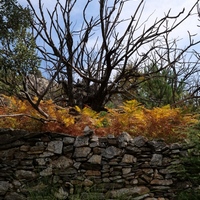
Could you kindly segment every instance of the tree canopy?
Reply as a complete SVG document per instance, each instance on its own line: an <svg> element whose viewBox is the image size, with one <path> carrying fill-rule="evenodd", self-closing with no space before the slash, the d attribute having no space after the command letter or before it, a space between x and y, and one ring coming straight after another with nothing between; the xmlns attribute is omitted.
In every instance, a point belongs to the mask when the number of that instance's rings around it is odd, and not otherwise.
<svg viewBox="0 0 200 200"><path fill-rule="evenodd" d="M0 27L1 25L0 32L0 92L7 95L15 95L22 99L26 97L28 90L27 86L29 74L32 74L37 71L40 64L40 61L36 52L36 44L31 31L31 23L30 23L33 18L30 11L27 7L25 8L18 4L16 0L0 0L1 7L0 12Z"/></svg>

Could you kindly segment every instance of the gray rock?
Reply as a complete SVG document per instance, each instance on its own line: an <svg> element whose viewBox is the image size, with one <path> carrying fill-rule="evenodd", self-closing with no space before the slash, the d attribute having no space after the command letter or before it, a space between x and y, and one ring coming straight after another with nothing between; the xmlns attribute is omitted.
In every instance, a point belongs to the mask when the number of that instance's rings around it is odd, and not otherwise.
<svg viewBox="0 0 200 200"><path fill-rule="evenodd" d="M76 162L72 165L77 169L79 169L81 165L81 162Z"/></svg>
<svg viewBox="0 0 200 200"><path fill-rule="evenodd" d="M143 147L147 141L147 139L146 138L142 136L137 136L139 137L135 137L132 142L133 142L134 145L138 147Z"/></svg>
<svg viewBox="0 0 200 200"><path fill-rule="evenodd" d="M91 148L89 147L78 147L80 148L75 148L75 149L73 157L78 158L86 158L89 154L91 152Z"/></svg>
<svg viewBox="0 0 200 200"><path fill-rule="evenodd" d="M150 184L153 185L166 186L168 186L173 184L173 181L171 179L161 180L157 179L153 179Z"/></svg>
<svg viewBox="0 0 200 200"><path fill-rule="evenodd" d="M137 158L132 155L126 154L125 153L122 159L122 163L131 163L129 164L134 163L137 161Z"/></svg>
<svg viewBox="0 0 200 200"><path fill-rule="evenodd" d="M110 159L116 156L120 155L121 151L121 150L113 146L109 146L111 147L108 147L102 151L102 156L106 158Z"/></svg>
<svg viewBox="0 0 200 200"><path fill-rule="evenodd" d="M42 176L49 176L53 174L53 171L51 166L49 166L49 167L41 171L40 174Z"/></svg>
<svg viewBox="0 0 200 200"><path fill-rule="evenodd" d="M141 152L141 148L135 146L132 144L130 144L126 146L126 150L130 153L133 154L140 154Z"/></svg>
<svg viewBox="0 0 200 200"><path fill-rule="evenodd" d="M19 179L26 179L30 180L37 177L36 173L31 171L25 170L17 170L15 173L16 177Z"/></svg>
<svg viewBox="0 0 200 200"><path fill-rule="evenodd" d="M172 150L177 150L182 148L182 145L178 143L175 143L171 144L169 148Z"/></svg>
<svg viewBox="0 0 200 200"><path fill-rule="evenodd" d="M70 159L64 156L60 156L58 159L51 162L52 164L52 166L53 168L66 169L69 167L73 165L73 160Z"/></svg>
<svg viewBox="0 0 200 200"><path fill-rule="evenodd" d="M0 181L0 195L5 195L9 188L9 184L10 185L8 181Z"/></svg>
<svg viewBox="0 0 200 200"><path fill-rule="evenodd" d="M52 152L48 152L47 151L43 152L43 153L39 155L39 157L44 158L50 157L54 155L54 153Z"/></svg>
<svg viewBox="0 0 200 200"><path fill-rule="evenodd" d="M65 137L63 138L63 142L65 145L69 144L73 144L75 140L75 138L73 137Z"/></svg>
<svg viewBox="0 0 200 200"><path fill-rule="evenodd" d="M89 144L89 139L91 139L87 136L77 136L74 144L75 147L79 147L88 146Z"/></svg>
<svg viewBox="0 0 200 200"><path fill-rule="evenodd" d="M39 154L43 153L43 152L45 148L44 146L32 146L34 147L30 147L29 151L26 153L31 154Z"/></svg>
<svg viewBox="0 0 200 200"><path fill-rule="evenodd" d="M128 174L131 172L131 168L122 168L122 173L123 175Z"/></svg>
<svg viewBox="0 0 200 200"><path fill-rule="evenodd" d="M23 145L20 147L20 151L25 151L26 152L30 149L30 145Z"/></svg>
<svg viewBox="0 0 200 200"><path fill-rule="evenodd" d="M83 181L83 185L87 187L91 187L94 183L94 182L88 179L86 179Z"/></svg>
<svg viewBox="0 0 200 200"><path fill-rule="evenodd" d="M99 142L99 137L95 135L94 134L91 138L91 142Z"/></svg>
<svg viewBox="0 0 200 200"><path fill-rule="evenodd" d="M16 180L13 180L12 185L13 183L14 187L18 188L22 186L21 185L20 181Z"/></svg>
<svg viewBox="0 0 200 200"><path fill-rule="evenodd" d="M101 164L101 162L102 156L100 155L92 155L88 161L89 162L92 164Z"/></svg>
<svg viewBox="0 0 200 200"><path fill-rule="evenodd" d="M46 165L46 163L51 159L47 158L37 158L36 161L38 164L39 165Z"/></svg>
<svg viewBox="0 0 200 200"><path fill-rule="evenodd" d="M88 127L90 126L87 126L85 127L83 132L85 136L90 136L94 134L94 131L93 130Z"/></svg>
<svg viewBox="0 0 200 200"><path fill-rule="evenodd" d="M123 132L120 136L119 134L118 141L121 147L123 147L128 146L126 145L134 139L128 134L129 133Z"/></svg>
<svg viewBox="0 0 200 200"><path fill-rule="evenodd" d="M48 145L47 150L54 153L58 154L62 154L63 142L61 141L52 141L48 143Z"/></svg>
<svg viewBox="0 0 200 200"><path fill-rule="evenodd" d="M152 158L150 162L150 165L153 166L162 166L162 162L163 156L160 154L153 154Z"/></svg>
<svg viewBox="0 0 200 200"><path fill-rule="evenodd" d="M158 152L163 151L169 148L169 147L164 141L160 140L157 141L155 140L151 141L148 142L148 143L154 150Z"/></svg>

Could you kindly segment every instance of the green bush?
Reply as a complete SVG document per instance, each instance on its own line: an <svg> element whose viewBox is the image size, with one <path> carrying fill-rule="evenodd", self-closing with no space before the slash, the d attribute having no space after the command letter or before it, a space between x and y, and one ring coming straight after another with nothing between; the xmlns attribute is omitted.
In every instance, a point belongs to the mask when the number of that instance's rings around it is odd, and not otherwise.
<svg viewBox="0 0 200 200"><path fill-rule="evenodd" d="M183 168L182 173L179 174L179 175L183 181L188 181L191 183L192 187L184 191L180 191L178 195L178 200L199 200L200 198L200 187L199 189L200 181L200 123L198 123L188 129L188 136L189 140L188 141L189 145L193 146L194 147L189 150L188 151L188 157L184 157L182 160L182 166Z"/></svg>

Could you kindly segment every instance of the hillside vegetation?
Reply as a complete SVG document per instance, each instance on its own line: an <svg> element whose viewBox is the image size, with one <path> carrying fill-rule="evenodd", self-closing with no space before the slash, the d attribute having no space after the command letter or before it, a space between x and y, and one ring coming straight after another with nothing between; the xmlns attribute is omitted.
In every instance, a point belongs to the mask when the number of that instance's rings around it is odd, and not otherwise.
<svg viewBox="0 0 200 200"><path fill-rule="evenodd" d="M28 101L23 101L14 97L2 96L0 110L0 127L3 128L24 129L30 131L37 131L57 132L75 135L81 135L85 126L88 126L95 131L95 135L104 136L111 134L116 136L125 131L133 136L142 135L148 138L161 138L167 141L176 141L186 138L185 130L198 122L196 115L188 114L177 108L170 108L170 106L156 107L152 109L147 109L135 100L126 101L116 109L112 108L106 108L107 111L96 112L87 106L81 109L78 106L74 107L61 107L55 104L50 100L42 101L41 108L47 113L49 117L45 118L41 115L30 105Z"/></svg>

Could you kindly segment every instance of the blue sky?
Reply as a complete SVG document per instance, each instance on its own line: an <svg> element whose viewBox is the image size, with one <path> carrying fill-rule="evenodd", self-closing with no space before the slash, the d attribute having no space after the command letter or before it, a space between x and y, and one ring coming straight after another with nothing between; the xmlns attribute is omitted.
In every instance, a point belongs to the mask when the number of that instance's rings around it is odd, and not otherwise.
<svg viewBox="0 0 200 200"><path fill-rule="evenodd" d="M176 15L180 12L185 8L185 13L181 16L184 17L194 4L198 0L145 0L145 7L141 19L141 23L148 19L146 23L147 27L152 25L156 18L159 19L163 17L171 8L171 15ZM179 47L187 46L188 42L188 31L193 35L198 34L193 38L196 40L200 40L200 36L199 36L198 32L200 32L200 27L197 26L200 25L200 21L198 21L197 10L195 7L193 14L182 24L173 31L169 36L173 39L179 39ZM136 8L140 1L141 0L130 0L125 3L122 13L121 18L126 19L133 15ZM88 0L77 0L77 5L73 11L73 20L74 24L81 25L79 23L82 19L82 13L83 7ZM88 15L93 15L98 16L98 0L91 0L91 6L88 7ZM54 8L56 1L42 0L43 4L44 4L44 8L48 8L50 11ZM88 40L88 46L93 46L99 33L95 33L95 35ZM38 6L38 0L31 0L33 5L37 10ZM127 24L122 24L119 29L119 32L124 30ZM23 5L27 4L27 0L18 0L19 3ZM195 48L196 50L200 49L197 45ZM108 3L112 2L114 0L109 0ZM65 2L65 0L60 0L60 2ZM141 33L138 31L138 35ZM141 30L142 32L142 27Z"/></svg>
<svg viewBox="0 0 200 200"><path fill-rule="evenodd" d="M171 14L176 14L181 11L184 7L185 9L185 13L189 10L196 1L197 0L146 0L145 3L145 8L143 14L142 19L147 19L152 13L152 15L148 21L147 24L151 25L151 24L156 18L160 18L164 16L164 13L167 13L170 8L171 10ZM198 23L200 26L200 21L198 21L197 15L193 15L188 18L183 24L174 31L171 36L175 38L180 37L178 38L183 38L183 42L187 41L188 34L187 31L190 31L192 35L193 34L200 32L200 28L197 27ZM129 0L131 1L127 1L123 10L122 17L126 18L130 17L133 13L137 5L139 4L140 0ZM77 5L75 10L74 11L75 20L79 20L79 16L83 13L82 12L83 5L88 1L84 0L77 0ZM98 12L98 0L93 0L92 2L92 6L89 7L88 12L88 13L93 14L97 14ZM54 6L57 1L55 1L43 0L44 7L46 7L50 10L54 8ZM31 0L32 4L36 7L38 7L38 0ZM26 0L18 0L19 4L25 5L27 4ZM64 2L66 0L60 0L60 2ZM195 14L197 10L195 8L194 12ZM196 39L200 39L198 35Z"/></svg>

